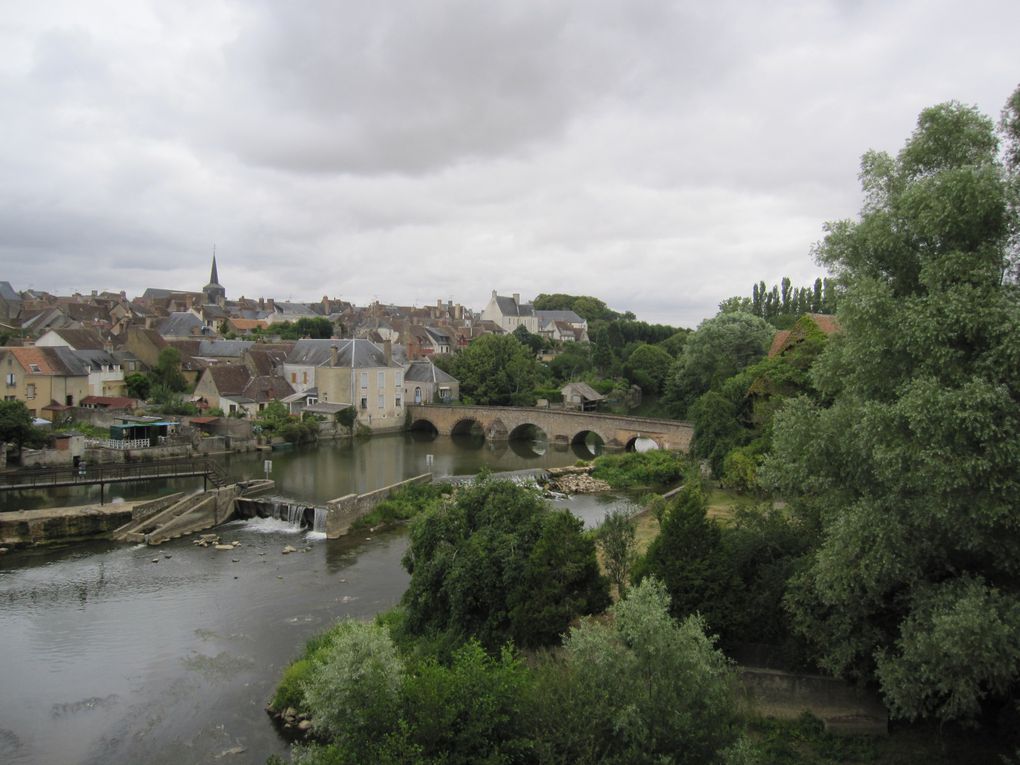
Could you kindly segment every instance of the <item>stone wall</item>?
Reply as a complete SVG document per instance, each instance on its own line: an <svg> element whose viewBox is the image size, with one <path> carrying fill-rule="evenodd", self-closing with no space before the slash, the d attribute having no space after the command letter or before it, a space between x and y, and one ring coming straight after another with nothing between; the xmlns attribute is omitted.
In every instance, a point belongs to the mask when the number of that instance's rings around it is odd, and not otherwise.
<svg viewBox="0 0 1020 765"><path fill-rule="evenodd" d="M135 503L119 503L115 504L33 510L0 513L0 547L21 547L59 542L63 543L104 536L131 520Z"/></svg>
<svg viewBox="0 0 1020 765"><path fill-rule="evenodd" d="M355 521L368 514L379 504L389 497L393 492L408 486L432 482L432 473L426 473L363 495L352 494L332 500L327 503L326 533L327 538L334 539L346 534Z"/></svg>

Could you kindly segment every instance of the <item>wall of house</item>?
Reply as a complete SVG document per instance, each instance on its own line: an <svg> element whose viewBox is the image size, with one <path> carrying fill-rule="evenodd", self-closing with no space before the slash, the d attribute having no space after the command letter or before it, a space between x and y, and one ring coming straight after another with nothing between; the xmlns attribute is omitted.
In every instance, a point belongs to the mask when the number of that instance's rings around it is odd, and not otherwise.
<svg viewBox="0 0 1020 765"><path fill-rule="evenodd" d="M302 365L283 363L283 373L284 379L288 381L296 392L304 392L313 387L316 387L316 367L308 365Z"/></svg>
<svg viewBox="0 0 1020 765"><path fill-rule="evenodd" d="M363 425L376 429L400 427L404 422L405 404L403 380L403 369L398 367L387 367L355 369L344 367L322 367L317 370L317 384L320 402L353 404L359 421ZM352 373L354 397L351 402L351 391Z"/></svg>

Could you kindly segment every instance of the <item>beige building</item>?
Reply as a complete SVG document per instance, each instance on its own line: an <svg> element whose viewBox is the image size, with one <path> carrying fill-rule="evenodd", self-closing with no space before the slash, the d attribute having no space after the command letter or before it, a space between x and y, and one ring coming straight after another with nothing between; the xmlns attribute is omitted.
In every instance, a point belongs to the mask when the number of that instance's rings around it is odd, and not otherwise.
<svg viewBox="0 0 1020 765"><path fill-rule="evenodd" d="M3 376L3 399L23 401L33 417L55 420L62 409L79 405L82 399L89 395L89 371L87 365L71 349L55 347L12 347L0 349L0 372Z"/></svg>
<svg viewBox="0 0 1020 765"><path fill-rule="evenodd" d="M338 404L354 406L359 423L377 429L403 427L405 411L403 368L393 360L387 343L382 347L365 339L346 339L342 340L298 340L284 364L285 377L297 391L318 404Z"/></svg>

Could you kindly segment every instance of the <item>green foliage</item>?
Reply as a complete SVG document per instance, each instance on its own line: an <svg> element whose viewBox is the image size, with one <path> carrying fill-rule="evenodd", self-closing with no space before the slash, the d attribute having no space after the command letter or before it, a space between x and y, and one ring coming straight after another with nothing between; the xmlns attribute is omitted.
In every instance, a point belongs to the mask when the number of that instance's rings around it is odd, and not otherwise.
<svg viewBox="0 0 1020 765"><path fill-rule="evenodd" d="M516 328L512 334L522 345L530 350L533 355L537 354L541 351L549 346L549 342L542 336L529 332L523 324Z"/></svg>
<svg viewBox="0 0 1020 765"><path fill-rule="evenodd" d="M159 354L156 365L149 374L153 395L158 387L174 393L184 393L188 388L187 382L182 371L182 363L180 351L176 347L169 346L162 349Z"/></svg>
<svg viewBox="0 0 1020 765"><path fill-rule="evenodd" d="M679 619L699 612L714 632L726 632L735 617L731 600L739 584L723 544L722 533L718 525L706 516L707 502L698 480L690 479L668 506L658 535L649 546L645 555L634 568L633 576L636 582L652 576L663 583L672 600L671 613Z"/></svg>
<svg viewBox="0 0 1020 765"><path fill-rule="evenodd" d="M807 313L835 314L838 307L839 289L836 281L828 278L817 278L811 287L793 287L789 278L784 276L780 285L773 285L771 289L767 289L764 281L753 285L751 298L732 298L724 304L732 310L742 310L765 320L780 329L785 329L792 325L799 317Z"/></svg>
<svg viewBox="0 0 1020 765"><path fill-rule="evenodd" d="M721 481L722 487L746 494L750 494L758 489L758 481L757 476L760 452L756 446L746 446L732 449L728 452L723 460Z"/></svg>
<svg viewBox="0 0 1020 765"><path fill-rule="evenodd" d="M296 340L304 338L321 339L328 339L333 337L335 330L334 326L326 317L319 317L313 318L303 317L294 322L287 321L273 324L269 330L256 331L255 334L264 334L270 331L283 340Z"/></svg>
<svg viewBox="0 0 1020 765"><path fill-rule="evenodd" d="M615 585L620 596L624 596L629 579L630 571L636 557L635 541L636 529L633 521L627 513L621 510L616 510L606 514L597 532L598 544L602 551L604 563L609 579Z"/></svg>
<svg viewBox="0 0 1020 765"><path fill-rule="evenodd" d="M446 635L453 644L473 636L492 652L509 639L522 647L553 643L576 615L598 612L608 604L608 584L599 574L594 545L583 532L583 524L568 512L551 510L535 491L504 481L484 480L460 490L453 503L430 508L412 521L409 548L403 561L412 578L403 599L407 629L414 635Z"/></svg>
<svg viewBox="0 0 1020 765"><path fill-rule="evenodd" d="M698 328L686 341L683 351L666 383L665 397L675 416L685 416L689 408L698 397L764 356L775 332L764 320L743 312L721 314L700 324Z"/></svg>
<svg viewBox="0 0 1020 765"><path fill-rule="evenodd" d="M34 425L31 413L23 402L15 400L0 401L0 443L14 443L19 449L24 446L34 447L43 445L46 440L46 434Z"/></svg>
<svg viewBox="0 0 1020 765"><path fill-rule="evenodd" d="M144 400L148 399L152 384L150 378L144 374L136 372L126 376L124 379L128 395L139 400Z"/></svg>
<svg viewBox="0 0 1020 765"><path fill-rule="evenodd" d="M398 713L404 669L391 638L385 628L375 624L346 621L331 633L328 645L314 662L314 668L304 685L304 696L309 706L314 712L313 727L319 733L330 737L342 747L356 747L385 733Z"/></svg>
<svg viewBox="0 0 1020 765"><path fill-rule="evenodd" d="M715 762L719 752L737 739L731 692L732 673L725 658L705 635L701 621L696 616L677 623L669 615L669 597L660 583L646 579L613 608L610 623L586 620L572 630L564 642L564 658L558 672L551 667L537 683L533 703L536 720L536 744L541 762L598 763L636 765L668 762L697 764Z"/></svg>
<svg viewBox="0 0 1020 765"><path fill-rule="evenodd" d="M538 369L532 353L528 350L512 335L487 334L477 339L453 359L448 371L459 380L462 397L482 405L530 405L534 403L534 388L537 381Z"/></svg>
<svg viewBox="0 0 1020 765"><path fill-rule="evenodd" d="M673 365L673 359L667 351L655 345L641 344L629 355L624 366L625 375L631 382L640 386L645 392L658 393L663 389L666 380Z"/></svg>
<svg viewBox="0 0 1020 765"><path fill-rule="evenodd" d="M373 526L383 523L391 523L409 520L429 508L434 507L441 503L454 492L453 484L443 482L411 485L398 490L374 508L372 512L358 519L355 523L355 527Z"/></svg>
<svg viewBox="0 0 1020 765"><path fill-rule="evenodd" d="M541 294L536 297L532 304L536 310L572 310L579 316L589 322L599 319L608 320L627 317L633 318L633 314L628 313L622 314L608 308L602 300L588 296L576 296L560 293L554 294Z"/></svg>
<svg viewBox="0 0 1020 765"><path fill-rule="evenodd" d="M876 151L865 155L861 177L867 199L859 220L831 223L817 256L848 285L840 306L841 333L830 342L811 372L822 403L794 398L775 419L772 456L762 469L766 478L821 528L821 541L789 588L787 600L794 622L826 669L877 682L896 715L949 720L972 717L983 705L1009 697L1020 679L1017 566L1020 555L1020 475L1015 468L1020 446L1020 306L1015 289L1001 278L1010 266L1009 238L1016 229L1016 211L1010 207L1010 169L1000 166L991 121L971 109L952 102L923 111L914 134L896 158Z"/></svg>
<svg viewBox="0 0 1020 765"><path fill-rule="evenodd" d="M681 453L662 450L651 450L643 453L633 452L602 455L594 460L593 477L606 481L615 489L649 488L654 489L672 486L682 478L687 467L687 462Z"/></svg>
<svg viewBox="0 0 1020 765"><path fill-rule="evenodd" d="M591 349L590 345L582 343L565 343L561 352L548 363L549 370L557 381L564 383L578 379L592 368Z"/></svg>
<svg viewBox="0 0 1020 765"><path fill-rule="evenodd" d="M170 414L194 416L199 414L199 410L195 404L185 400L180 393L161 383L156 383L151 388L150 399L162 414Z"/></svg>
<svg viewBox="0 0 1020 765"><path fill-rule="evenodd" d="M305 698L305 688L314 671L315 665L310 659L302 658L291 663L284 671L270 704L273 709L282 711L288 708L303 709L308 708Z"/></svg>

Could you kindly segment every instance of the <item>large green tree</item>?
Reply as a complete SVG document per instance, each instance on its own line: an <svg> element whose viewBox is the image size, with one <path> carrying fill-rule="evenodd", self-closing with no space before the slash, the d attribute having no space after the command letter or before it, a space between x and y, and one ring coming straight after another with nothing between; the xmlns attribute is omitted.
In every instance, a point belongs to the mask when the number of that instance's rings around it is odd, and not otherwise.
<svg viewBox="0 0 1020 765"><path fill-rule="evenodd" d="M45 439L45 434L34 426L31 413L23 402L15 400L0 401L0 444L9 443L16 445L19 450L26 445L30 446L41 444Z"/></svg>
<svg viewBox="0 0 1020 765"><path fill-rule="evenodd" d="M765 355L775 330L762 319L744 312L721 313L702 322L694 333L689 336L666 384L666 399L674 416L685 416L690 405L701 395Z"/></svg>
<svg viewBox="0 0 1020 765"><path fill-rule="evenodd" d="M149 372L153 388L161 388L171 392L185 392L188 386L182 371L182 359L180 351L171 345L162 349L158 356L156 366Z"/></svg>
<svg viewBox="0 0 1020 765"><path fill-rule="evenodd" d="M407 628L412 635L433 635L456 643L475 636L488 650L495 650L509 640L522 647L554 644L576 616L599 612L609 604L608 584L599 572L593 541L583 533L583 524L567 511L552 510L534 491L506 481L484 480L461 490L453 504L433 508L416 518L411 528L409 549L403 561L412 577L404 597Z"/></svg>
<svg viewBox="0 0 1020 765"><path fill-rule="evenodd" d="M538 374L537 366L532 353L512 335L487 334L477 339L453 359L451 372L459 379L461 397L476 404L497 405L529 405L534 403L534 389Z"/></svg>
<svg viewBox="0 0 1020 765"><path fill-rule="evenodd" d="M993 123L973 109L952 102L924 110L911 137L897 156L869 151L861 163L865 203L859 219L830 224L817 258L847 285L838 310L843 332L832 340L812 369L823 403L796 398L776 418L773 456L766 469L777 487L821 527L822 541L787 597L794 620L824 666L837 673L877 681L892 711L900 717L948 720L976 716L984 704L1009 697L1020 678L1020 476L1020 308L1016 288L1003 280L1011 266L1008 242L1017 222L1009 204L1017 179L1000 162Z"/></svg>

